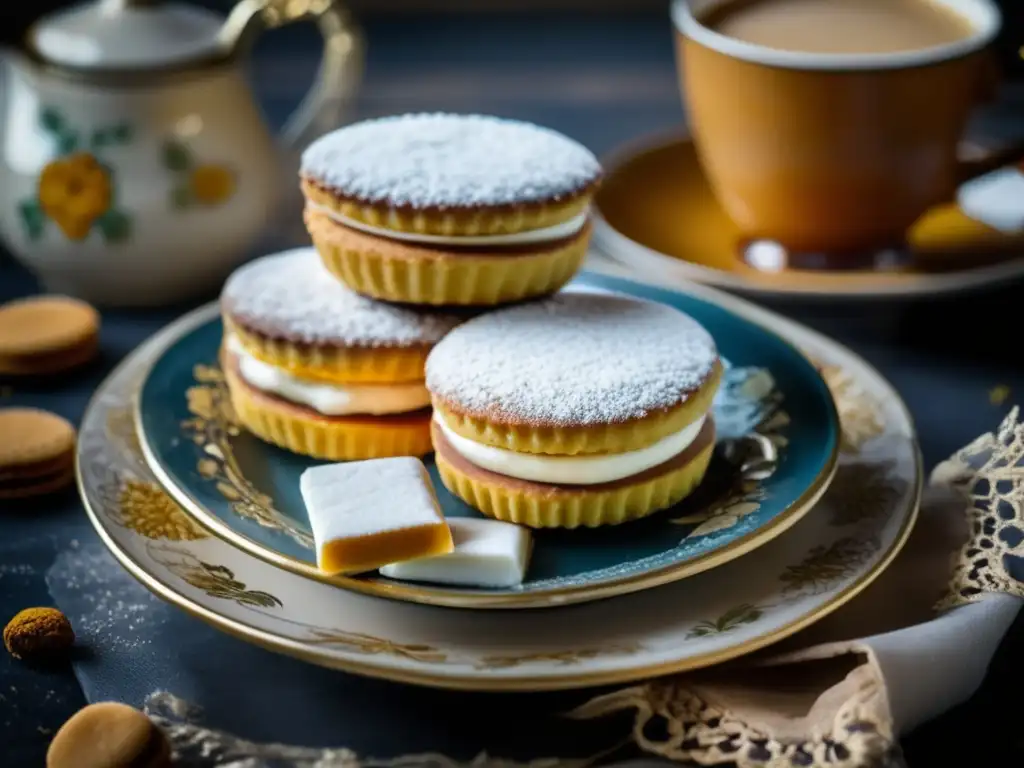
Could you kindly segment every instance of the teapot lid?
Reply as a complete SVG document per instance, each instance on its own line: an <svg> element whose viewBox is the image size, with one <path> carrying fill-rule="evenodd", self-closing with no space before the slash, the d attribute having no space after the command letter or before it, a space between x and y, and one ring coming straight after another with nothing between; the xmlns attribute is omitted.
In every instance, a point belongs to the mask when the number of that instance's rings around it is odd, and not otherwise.
<svg viewBox="0 0 1024 768"><path fill-rule="evenodd" d="M51 64L78 70L131 70L163 68L191 63L217 55L220 51L218 36L224 19L213 12L198 7L155 0L96 0L43 17L29 31L27 43L36 55Z"/></svg>

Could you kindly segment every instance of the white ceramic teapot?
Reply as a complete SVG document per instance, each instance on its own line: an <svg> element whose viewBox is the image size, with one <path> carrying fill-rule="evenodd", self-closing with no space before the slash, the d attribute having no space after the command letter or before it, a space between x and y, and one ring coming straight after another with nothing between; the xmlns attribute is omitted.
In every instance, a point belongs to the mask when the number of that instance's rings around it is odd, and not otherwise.
<svg viewBox="0 0 1024 768"><path fill-rule="evenodd" d="M47 290L70 294L107 306L148 306L175 303L214 289L272 223L289 191L297 189L293 152L337 124L362 71L362 38L338 0L243 0L226 19L200 8L151 0L100 0L41 19L30 31L21 50L4 52L6 73L0 134L0 233L11 252L41 278ZM324 54L316 82L277 140L270 135L244 76L243 65L252 40L262 30L304 19L315 19L324 38Z"/></svg>

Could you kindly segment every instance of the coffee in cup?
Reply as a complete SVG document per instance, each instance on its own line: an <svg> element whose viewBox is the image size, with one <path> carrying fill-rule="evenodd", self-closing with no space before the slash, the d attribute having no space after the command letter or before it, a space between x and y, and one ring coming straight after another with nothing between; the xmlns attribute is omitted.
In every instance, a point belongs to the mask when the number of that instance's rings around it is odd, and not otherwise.
<svg viewBox="0 0 1024 768"><path fill-rule="evenodd" d="M756 265L766 252L793 266L858 266L901 248L907 231L931 206L951 200L964 173L956 152L987 73L987 48L1001 27L1000 13L992 0L674 0L673 11L682 88L696 150L717 198L743 234L742 252Z"/></svg>
<svg viewBox="0 0 1024 768"><path fill-rule="evenodd" d="M949 44L970 37L975 29L965 17L948 6L929 0L736 0L721 4L701 16L700 21L711 30L743 42L783 50L810 53L874 54L920 50Z"/></svg>

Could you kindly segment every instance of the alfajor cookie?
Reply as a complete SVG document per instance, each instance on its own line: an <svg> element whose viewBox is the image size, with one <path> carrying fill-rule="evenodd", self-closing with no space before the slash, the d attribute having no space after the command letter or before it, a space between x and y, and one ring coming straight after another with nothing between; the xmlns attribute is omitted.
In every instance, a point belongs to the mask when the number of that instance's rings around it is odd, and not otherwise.
<svg viewBox="0 0 1024 768"><path fill-rule="evenodd" d="M55 374L80 366L92 360L97 355L100 320L97 311L88 304L71 298L59 296L39 296L9 302L0 306L0 375L34 376Z"/></svg>
<svg viewBox="0 0 1024 768"><path fill-rule="evenodd" d="M433 440L439 473L447 489L489 516L533 527L576 527L623 523L671 506L686 496L702 481L714 449L715 431L710 412L723 370L713 338L694 319L668 306L619 296L566 292L542 301L498 311L470 321L451 332L428 356L426 383L434 404Z"/></svg>
<svg viewBox="0 0 1024 768"><path fill-rule="evenodd" d="M428 305L493 305L550 294L566 283L581 266L589 240L588 206L601 178L600 164L588 149L559 133L527 123L477 115L416 114L365 121L329 133L308 146L302 157L301 182L306 201L305 222L327 268L355 291L381 300Z"/></svg>
<svg viewBox="0 0 1024 768"><path fill-rule="evenodd" d="M425 312L374 302L351 291L327 272L313 249L303 248L261 258L238 269L227 281L220 297L225 330L222 360L233 407L242 425L261 439L305 456L334 460L355 460L407 455L418 456L430 452L430 398L423 381L425 360L432 346L462 319L456 315Z"/></svg>
<svg viewBox="0 0 1024 768"><path fill-rule="evenodd" d="M74 452L76 441L76 430L68 421L53 413L31 408L0 408L0 499L25 498L55 492L71 484L74 478Z"/></svg>

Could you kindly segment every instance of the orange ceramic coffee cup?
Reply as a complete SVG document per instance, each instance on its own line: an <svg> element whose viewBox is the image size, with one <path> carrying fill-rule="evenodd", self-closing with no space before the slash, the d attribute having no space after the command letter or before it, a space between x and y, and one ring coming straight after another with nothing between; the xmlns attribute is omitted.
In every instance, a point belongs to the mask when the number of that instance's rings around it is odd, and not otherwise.
<svg viewBox="0 0 1024 768"><path fill-rule="evenodd" d="M1002 25L999 10L991 0L936 0L959 12L970 25L969 35L952 43L927 49L881 54L826 54L783 51L748 43L717 33L700 22L703 15L722 4L722 0L674 0L672 9L682 90L695 147L715 194L748 243L773 243L792 254L855 255L899 247L912 224L933 205L951 200L966 168L957 153L970 113L980 96L989 60L987 49Z"/></svg>

